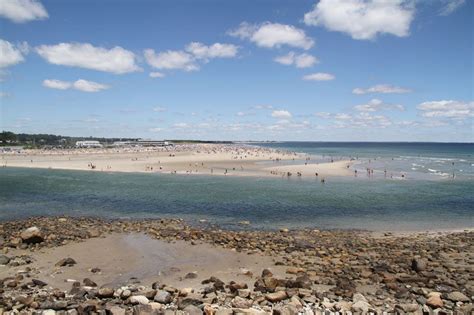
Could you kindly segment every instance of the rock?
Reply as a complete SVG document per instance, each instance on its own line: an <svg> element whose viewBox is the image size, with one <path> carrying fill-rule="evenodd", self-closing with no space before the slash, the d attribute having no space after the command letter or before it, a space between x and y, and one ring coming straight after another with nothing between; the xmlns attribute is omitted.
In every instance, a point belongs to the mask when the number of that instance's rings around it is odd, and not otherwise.
<svg viewBox="0 0 474 315"><path fill-rule="evenodd" d="M47 283L43 281L36 279L32 279L32 283L37 286L39 287L43 287L47 285Z"/></svg>
<svg viewBox="0 0 474 315"><path fill-rule="evenodd" d="M363 295L360 293L354 293L353 297L352 298L353 303L359 302L360 301L367 302L367 300L364 295Z"/></svg>
<svg viewBox="0 0 474 315"><path fill-rule="evenodd" d="M239 296L236 296L232 301L232 306L236 308L241 308L246 309L251 307L253 303L253 301L252 300L248 300Z"/></svg>
<svg viewBox="0 0 474 315"><path fill-rule="evenodd" d="M97 284L95 282L88 278L85 278L83 281L84 285L90 287L97 287Z"/></svg>
<svg viewBox="0 0 474 315"><path fill-rule="evenodd" d="M182 310L189 315L202 315L203 313L201 309L196 306L191 304L187 306Z"/></svg>
<svg viewBox="0 0 474 315"><path fill-rule="evenodd" d="M170 293L166 291L162 290L158 290L154 298L154 301L160 303L164 304L168 304L172 301L172 297Z"/></svg>
<svg viewBox="0 0 474 315"><path fill-rule="evenodd" d="M61 267L66 266L72 266L76 264L76 261L73 259L68 257L61 260L56 263L55 266Z"/></svg>
<svg viewBox="0 0 474 315"><path fill-rule="evenodd" d="M291 274L295 274L302 273L306 271L304 268L290 267L286 269L286 273Z"/></svg>
<svg viewBox="0 0 474 315"><path fill-rule="evenodd" d="M98 296L102 298L109 298L113 297L114 293L114 290L112 288L104 287L102 288L100 288L98 292Z"/></svg>
<svg viewBox="0 0 474 315"><path fill-rule="evenodd" d="M462 293L458 291L455 291L447 294L447 299L452 301L455 302L469 302L470 300L467 296Z"/></svg>
<svg viewBox="0 0 474 315"><path fill-rule="evenodd" d="M178 308L181 310L185 309L187 306L191 305L198 306L202 304L202 301L196 298L186 297L187 298L179 299L178 300Z"/></svg>
<svg viewBox="0 0 474 315"><path fill-rule="evenodd" d="M268 301L273 302L273 303L281 301L287 298L288 297L286 292L284 291L276 291L278 292L270 293L266 294L265 297Z"/></svg>
<svg viewBox="0 0 474 315"><path fill-rule="evenodd" d="M272 277L273 275L273 273L268 269L264 269L262 272L261 278L262 277Z"/></svg>
<svg viewBox="0 0 474 315"><path fill-rule="evenodd" d="M196 279L198 276L199 275L195 272L190 272L186 274L184 278L187 279Z"/></svg>
<svg viewBox="0 0 474 315"><path fill-rule="evenodd" d="M39 228L35 226L33 226L23 231L20 235L21 238L24 243L29 244L33 244L40 243L44 241L44 238Z"/></svg>
<svg viewBox="0 0 474 315"><path fill-rule="evenodd" d="M426 304L434 308L442 308L444 304L441 298L441 293L437 292L432 292L428 294L428 298L427 299Z"/></svg>
<svg viewBox="0 0 474 315"><path fill-rule="evenodd" d="M147 305L149 302L148 298L143 295L135 295L137 296L132 296L129 298L130 302L130 303L134 304L138 304Z"/></svg>
<svg viewBox="0 0 474 315"><path fill-rule="evenodd" d="M427 262L425 259L419 258L414 258L412 261L411 266L412 270L416 271L417 272L425 271L427 267Z"/></svg>
<svg viewBox="0 0 474 315"><path fill-rule="evenodd" d="M357 302L352 304L351 309L353 312L357 312L362 313L364 314L368 312L371 307L371 306L368 302L360 300Z"/></svg>
<svg viewBox="0 0 474 315"><path fill-rule="evenodd" d="M410 303L412 304L398 304L394 307L397 309L402 311L406 313L417 312L419 308L418 304L414 303Z"/></svg>
<svg viewBox="0 0 474 315"><path fill-rule="evenodd" d="M10 262L10 258L4 255L0 255L0 265L6 265Z"/></svg>
<svg viewBox="0 0 474 315"><path fill-rule="evenodd" d="M125 315L126 313L125 309L122 308L118 306L113 306L107 311L109 311L111 315Z"/></svg>
<svg viewBox="0 0 474 315"><path fill-rule="evenodd" d="M56 311L51 309L47 309L49 310L43 310L41 313L41 315L56 315Z"/></svg>

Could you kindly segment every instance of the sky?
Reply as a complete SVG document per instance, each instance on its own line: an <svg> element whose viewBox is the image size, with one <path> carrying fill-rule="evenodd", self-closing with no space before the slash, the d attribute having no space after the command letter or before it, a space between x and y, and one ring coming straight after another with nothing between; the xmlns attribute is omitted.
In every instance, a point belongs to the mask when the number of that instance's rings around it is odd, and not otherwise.
<svg viewBox="0 0 474 315"><path fill-rule="evenodd" d="M321 141L417 141L474 142L473 30L474 0L230 0L133 0L68 0L0 0L0 129L20 133L46 133L70 136L131 137L158 139Z"/></svg>

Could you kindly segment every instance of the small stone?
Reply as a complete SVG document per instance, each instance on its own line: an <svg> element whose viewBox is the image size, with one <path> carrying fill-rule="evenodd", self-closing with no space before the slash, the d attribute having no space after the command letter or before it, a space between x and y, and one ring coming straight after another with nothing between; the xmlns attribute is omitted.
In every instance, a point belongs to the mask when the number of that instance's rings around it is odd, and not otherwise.
<svg viewBox="0 0 474 315"><path fill-rule="evenodd" d="M72 266L76 264L76 261L73 259L68 257L61 260L56 263L55 266L61 267L66 266Z"/></svg>
<svg viewBox="0 0 474 315"><path fill-rule="evenodd" d="M125 309L122 308L118 306L112 306L109 310L110 314L113 315L125 315L126 313Z"/></svg>
<svg viewBox="0 0 474 315"><path fill-rule="evenodd" d="M470 300L467 296L462 293L458 291L455 291L447 294L447 299L452 301L455 302L469 302Z"/></svg>
<svg viewBox="0 0 474 315"><path fill-rule="evenodd" d="M412 270L417 271L415 272L420 272L426 270L427 266L427 261L424 259L418 258L416 258L412 260L411 266Z"/></svg>
<svg viewBox="0 0 474 315"><path fill-rule="evenodd" d="M241 308L246 309L251 307L254 301L248 300L239 296L236 296L232 301L232 306L236 308Z"/></svg>
<svg viewBox="0 0 474 315"><path fill-rule="evenodd" d="M154 298L154 301L160 303L164 304L168 304L172 301L172 297L170 293L166 291L162 290L158 290Z"/></svg>
<svg viewBox="0 0 474 315"><path fill-rule="evenodd" d="M44 238L39 228L35 226L33 226L23 231L20 235L21 238L24 243L29 244L33 244L40 243L44 241Z"/></svg>
<svg viewBox="0 0 474 315"><path fill-rule="evenodd" d="M10 262L10 258L4 255L0 255L0 265L6 265Z"/></svg>
<svg viewBox="0 0 474 315"><path fill-rule="evenodd" d="M104 298L109 298L113 297L114 293L114 290L112 288L104 287L105 288L100 288L98 292L98 296Z"/></svg>
<svg viewBox="0 0 474 315"><path fill-rule="evenodd" d="M97 284L95 282L88 278L85 278L83 281L84 285L90 287L97 287Z"/></svg>
<svg viewBox="0 0 474 315"><path fill-rule="evenodd" d="M359 301L353 304L352 305L351 310L354 312L367 313L371 307L371 305L365 301L361 300L359 300Z"/></svg>
<svg viewBox="0 0 474 315"><path fill-rule="evenodd" d="M186 314L191 315L202 315L203 313L201 309L194 305L187 305L183 310Z"/></svg>
<svg viewBox="0 0 474 315"><path fill-rule="evenodd" d="M428 294L428 298L426 302L426 304L434 308L442 308L444 304L441 298L441 293L437 292L432 292Z"/></svg>
<svg viewBox="0 0 474 315"><path fill-rule="evenodd" d="M418 311L419 305L415 303L411 303L413 304L400 304L396 305L396 309L399 309L406 313L409 313Z"/></svg>
<svg viewBox="0 0 474 315"><path fill-rule="evenodd" d="M266 294L265 297L268 301L273 302L278 302L283 300L287 298L288 297L286 292L284 291L276 291L278 292Z"/></svg>
<svg viewBox="0 0 474 315"><path fill-rule="evenodd" d="M131 296L130 299L130 303L134 304L138 304L147 305L149 302L148 298L142 295L138 295L134 296Z"/></svg>
<svg viewBox="0 0 474 315"><path fill-rule="evenodd" d="M286 273L291 274L295 274L302 273L306 271L304 268L290 267L286 269Z"/></svg>
<svg viewBox="0 0 474 315"><path fill-rule="evenodd" d="M187 279L196 279L198 276L199 275L195 272L190 272L186 274L184 278Z"/></svg>

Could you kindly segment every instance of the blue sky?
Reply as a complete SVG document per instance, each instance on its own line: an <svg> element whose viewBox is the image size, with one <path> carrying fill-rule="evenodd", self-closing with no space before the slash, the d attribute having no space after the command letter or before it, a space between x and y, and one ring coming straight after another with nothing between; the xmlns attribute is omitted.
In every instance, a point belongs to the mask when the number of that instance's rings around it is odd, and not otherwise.
<svg viewBox="0 0 474 315"><path fill-rule="evenodd" d="M87 1L5 0L0 3L0 129L17 132L48 133L77 136L138 137L160 139L259 140L360 141L473 141L473 33L474 1L452 0L320 0L171 1Z"/></svg>

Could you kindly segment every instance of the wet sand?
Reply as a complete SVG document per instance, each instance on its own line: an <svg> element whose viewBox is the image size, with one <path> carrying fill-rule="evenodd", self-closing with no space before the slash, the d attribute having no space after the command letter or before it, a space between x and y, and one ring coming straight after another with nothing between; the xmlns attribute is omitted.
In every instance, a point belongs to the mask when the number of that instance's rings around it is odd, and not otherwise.
<svg viewBox="0 0 474 315"><path fill-rule="evenodd" d="M212 276L216 276L224 282L235 280L253 285L253 278L243 274L242 269L257 274L263 269L274 264L271 257L259 254L250 255L201 243L194 245L188 242L180 241L167 242L150 238L149 236L140 233L122 234L107 235L103 237L89 239L82 242L68 244L64 246L43 249L32 254L29 250L17 249L10 251L9 255L17 256L25 254L32 255L34 262L29 266L37 271L35 278L45 282L52 287L64 290L70 289L72 282L77 281L81 282L85 278L89 278L95 282L107 286L117 287L129 283L135 279L144 285L150 285L157 281L180 289L190 287L197 289L202 288L201 281ZM9 268L0 265L0 279L17 274L24 266ZM62 259L72 257L78 263L70 267L58 267L54 265ZM197 274L199 278L191 279L185 279L186 274L193 272ZM284 267L274 268L275 273L284 275ZM99 268L101 273L91 273L92 268Z"/></svg>

